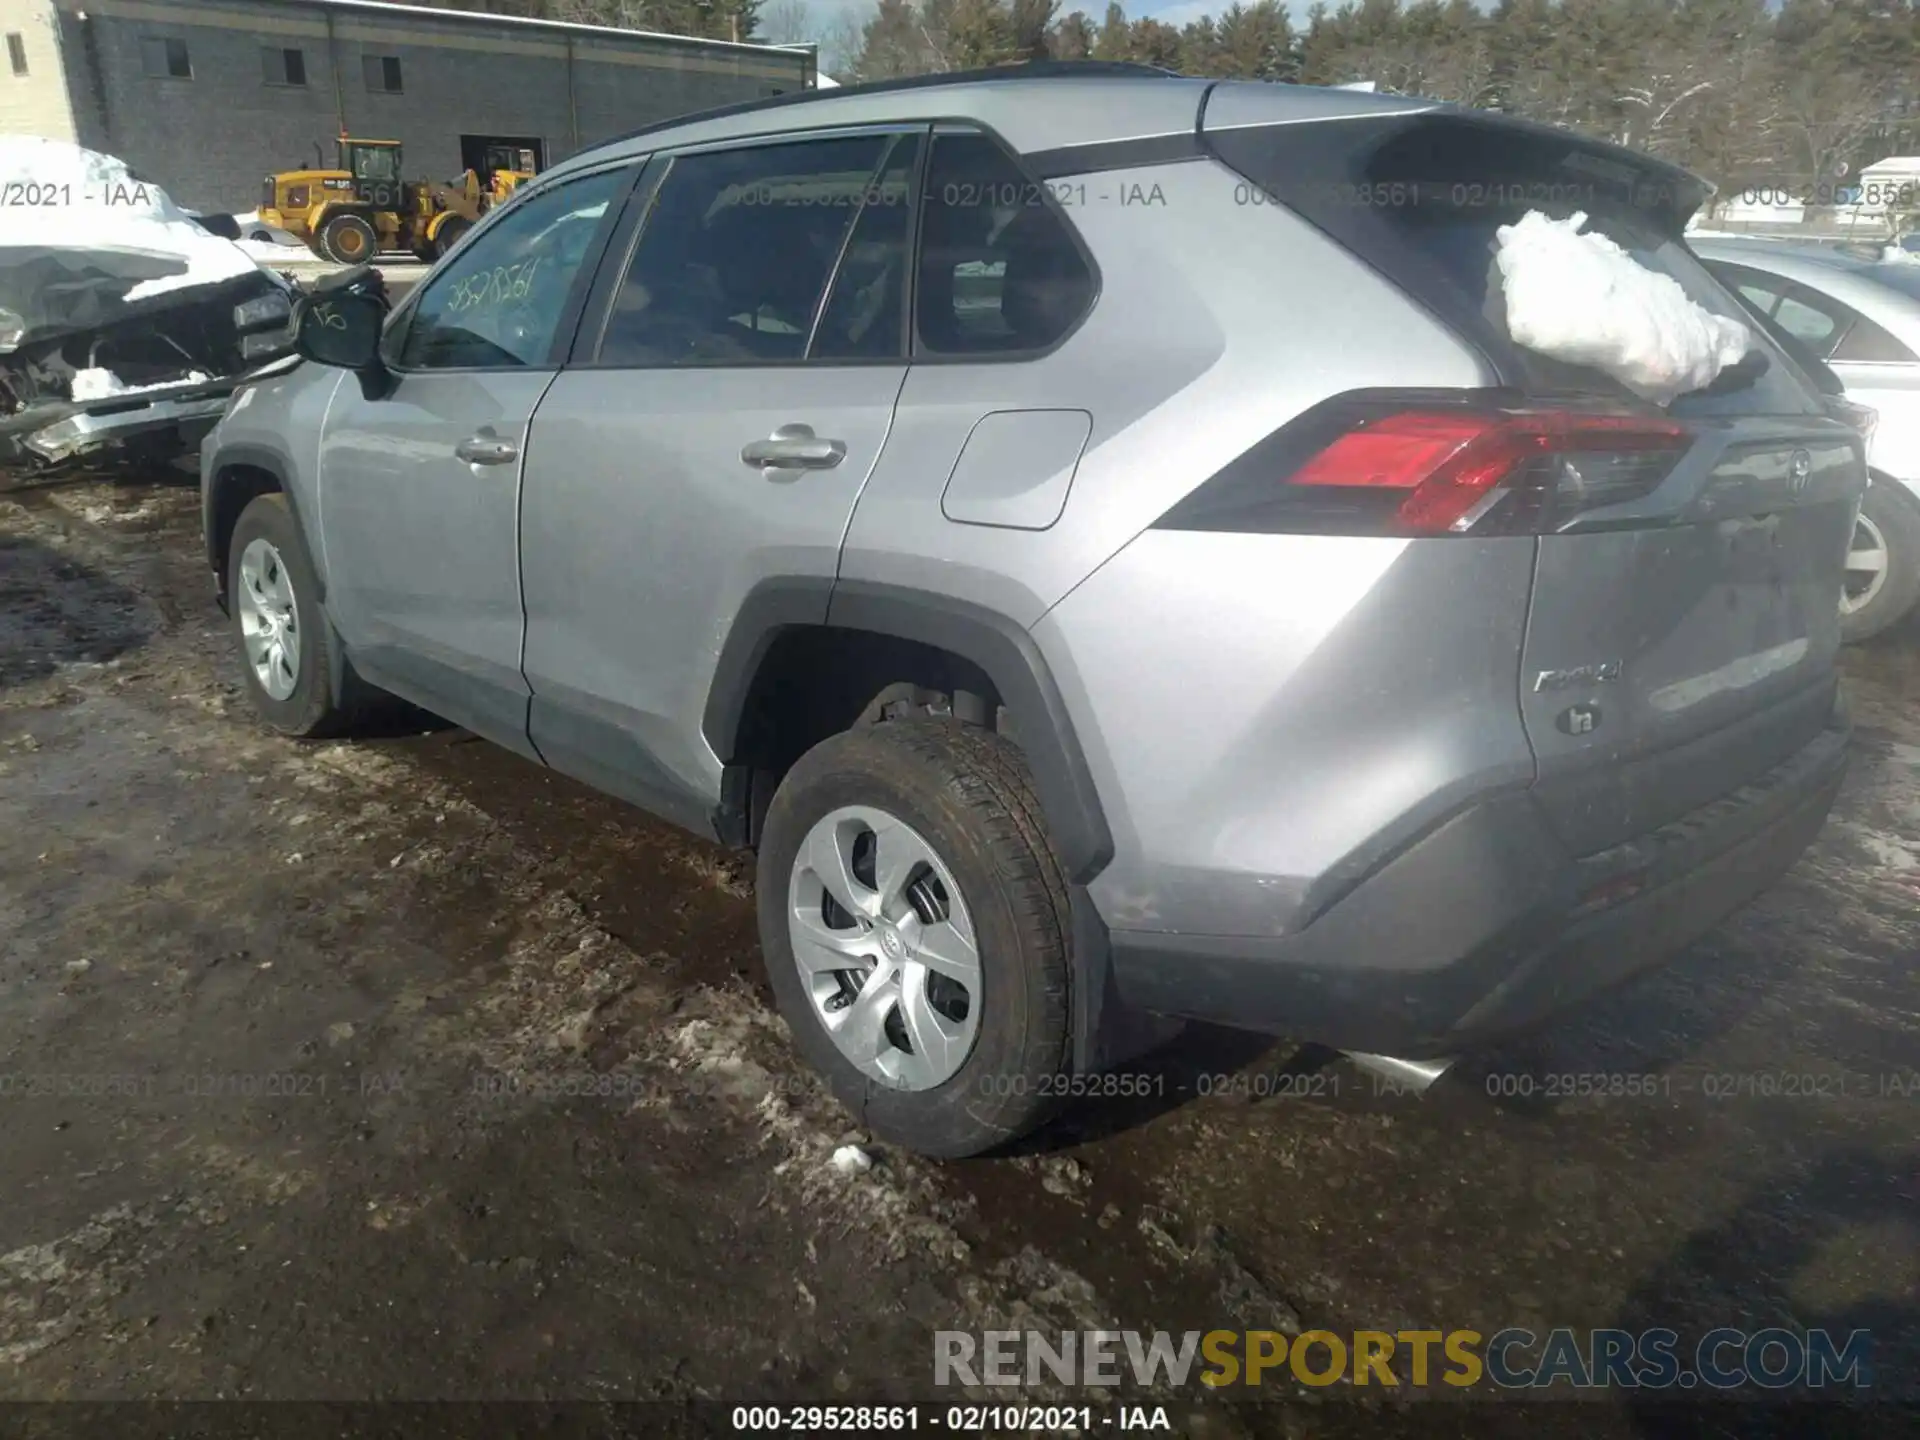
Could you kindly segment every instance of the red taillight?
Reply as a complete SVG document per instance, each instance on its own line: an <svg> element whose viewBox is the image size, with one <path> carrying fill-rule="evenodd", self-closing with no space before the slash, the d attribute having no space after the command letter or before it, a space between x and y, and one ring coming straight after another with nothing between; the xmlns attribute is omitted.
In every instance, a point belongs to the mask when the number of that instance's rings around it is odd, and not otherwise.
<svg viewBox="0 0 1920 1440"><path fill-rule="evenodd" d="M1404 493L1386 528L1405 534L1466 533L1506 500L1532 521L1517 528L1533 530L1572 500L1575 511L1634 498L1658 484L1692 440L1684 426L1657 418L1569 412L1487 412L1466 410L1402 410L1362 419L1308 459L1287 480L1294 487L1357 488Z"/></svg>

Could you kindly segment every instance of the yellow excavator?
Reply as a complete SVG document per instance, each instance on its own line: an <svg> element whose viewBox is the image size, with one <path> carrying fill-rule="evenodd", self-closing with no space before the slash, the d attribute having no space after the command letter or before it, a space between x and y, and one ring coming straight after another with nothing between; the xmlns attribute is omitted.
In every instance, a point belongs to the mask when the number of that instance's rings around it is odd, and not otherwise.
<svg viewBox="0 0 1920 1440"><path fill-rule="evenodd" d="M343 134L338 138L337 167L291 170L266 177L259 220L298 236L323 259L350 265L369 263L384 251L406 251L429 263L445 253L485 212L511 195L518 185L536 173L533 151L504 145L489 148L486 159L491 178L485 183L473 169L450 183L404 180L400 141L359 139Z"/></svg>

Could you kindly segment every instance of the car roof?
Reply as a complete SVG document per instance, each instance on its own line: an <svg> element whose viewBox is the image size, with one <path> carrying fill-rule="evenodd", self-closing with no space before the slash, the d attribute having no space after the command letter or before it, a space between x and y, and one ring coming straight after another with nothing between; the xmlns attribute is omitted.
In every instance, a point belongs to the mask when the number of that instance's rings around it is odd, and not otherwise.
<svg viewBox="0 0 1920 1440"><path fill-rule="evenodd" d="M539 178L548 183L587 168L661 149L881 123L963 120L988 127L1023 154L1089 145L1192 135L1197 130L1202 103L1211 91L1255 91L1261 112L1276 122L1448 108L1434 101L1317 87L1192 78L1137 64L1081 61L1018 64L809 91L705 111L654 124L569 158Z"/></svg>
<svg viewBox="0 0 1920 1440"><path fill-rule="evenodd" d="M1697 239L1689 245L1703 260L1735 264L1790 280L1851 307L1897 335L1908 347L1920 352L1920 299L1907 275L1891 273L1914 268L1867 260L1838 251L1776 241L1741 239Z"/></svg>

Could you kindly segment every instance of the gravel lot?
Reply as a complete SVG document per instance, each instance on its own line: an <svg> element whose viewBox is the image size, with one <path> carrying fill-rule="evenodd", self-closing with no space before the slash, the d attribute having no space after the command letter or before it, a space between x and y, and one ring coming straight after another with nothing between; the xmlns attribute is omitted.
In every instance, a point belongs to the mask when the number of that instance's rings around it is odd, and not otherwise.
<svg viewBox="0 0 1920 1440"><path fill-rule="evenodd" d="M1663 971L1555 1032L1458 1069L1423 1099L1384 1093L1341 1061L1216 1031L1191 1031L1148 1063L1158 1097L1084 1105L1020 1156L939 1166L886 1152L868 1175L840 1176L826 1157L858 1133L798 1067L764 994L745 865L455 731L423 726L356 744L292 745L252 723L202 565L192 485L142 476L0 482L0 1183L0 1399L880 1400L931 1396L931 1331L986 1326L1329 1329L1796 1326L1873 1330L1879 1395L1920 1398L1920 630L1847 657L1859 744L1841 806L1815 850L1776 888ZM1189 1433L1375 1434L1392 1417L1315 1391L1303 1410L1221 1411ZM1762 1417L1640 1411L1617 1398L1578 1407L1580 1435L1753 1434ZM1422 1433L1540 1433L1540 1405L1416 1405ZM1556 1096L1556 1076L1631 1076L1638 1094ZM1912 1433L1889 1407L1849 1413L1834 1433Z"/></svg>

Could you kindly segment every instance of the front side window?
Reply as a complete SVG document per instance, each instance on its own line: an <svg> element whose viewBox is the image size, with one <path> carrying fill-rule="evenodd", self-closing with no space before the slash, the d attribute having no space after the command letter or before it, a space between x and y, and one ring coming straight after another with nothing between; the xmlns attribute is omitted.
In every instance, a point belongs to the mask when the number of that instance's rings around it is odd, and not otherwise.
<svg viewBox="0 0 1920 1440"><path fill-rule="evenodd" d="M1046 187L1029 179L1005 150L983 134L942 134L935 137L923 193L922 245L918 271L916 354L958 356L1042 350L1061 340L1085 314L1095 297L1095 279L1069 228L1047 201Z"/></svg>
<svg viewBox="0 0 1920 1440"><path fill-rule="evenodd" d="M640 367L803 362L828 288L857 227L884 248L887 209L899 214L898 244L904 244L907 189L900 184L899 147L915 138L875 134L692 154L674 159L657 193L605 327L597 361L602 365ZM887 296L880 292L874 316L835 310L831 343L839 355L879 343L888 354L899 342L885 335ZM853 269L885 290L884 267L873 272L871 254L863 250ZM904 278L902 266L894 266L895 284Z"/></svg>
<svg viewBox="0 0 1920 1440"><path fill-rule="evenodd" d="M630 169L603 172L527 197L462 245L450 267L434 276L406 324L398 365L403 369L496 369L547 366L576 276L594 251L609 210L631 182Z"/></svg>
<svg viewBox="0 0 1920 1440"><path fill-rule="evenodd" d="M390 181L399 179L399 151L394 147L359 146L353 148L349 168L355 179L363 181Z"/></svg>

